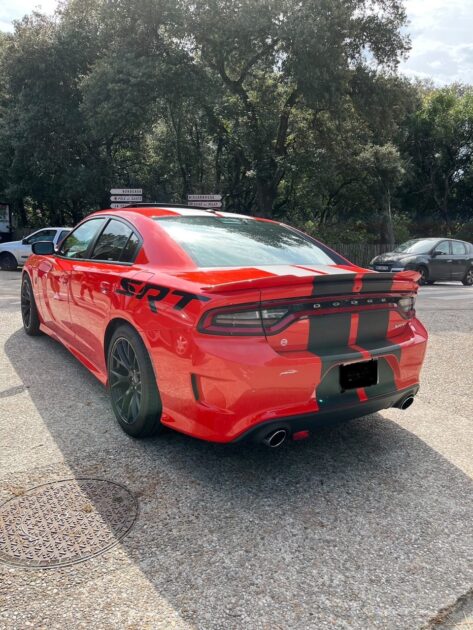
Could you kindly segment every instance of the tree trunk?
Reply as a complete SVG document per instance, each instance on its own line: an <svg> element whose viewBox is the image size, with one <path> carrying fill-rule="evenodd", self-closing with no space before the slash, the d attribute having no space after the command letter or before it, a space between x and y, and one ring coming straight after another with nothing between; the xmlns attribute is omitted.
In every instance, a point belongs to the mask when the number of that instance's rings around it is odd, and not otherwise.
<svg viewBox="0 0 473 630"><path fill-rule="evenodd" d="M393 248L395 243L394 232L392 217L391 200L391 194L389 188L386 193L385 202L382 209L380 219L380 239L383 244L389 245L391 249Z"/></svg>
<svg viewBox="0 0 473 630"><path fill-rule="evenodd" d="M277 196L277 187L274 183L274 179L269 180L262 177L257 177L256 182L256 203L257 207L254 214L261 217L270 218L273 213L274 203Z"/></svg>
<svg viewBox="0 0 473 630"><path fill-rule="evenodd" d="M73 222L74 226L75 225L80 222L80 221L83 217L83 212L82 214L81 208L77 200L73 200L72 203L71 213Z"/></svg>
<svg viewBox="0 0 473 630"><path fill-rule="evenodd" d="M19 219L19 227L25 227L27 224L27 217L26 210L23 199L19 199L14 201L12 205L12 211L16 214Z"/></svg>

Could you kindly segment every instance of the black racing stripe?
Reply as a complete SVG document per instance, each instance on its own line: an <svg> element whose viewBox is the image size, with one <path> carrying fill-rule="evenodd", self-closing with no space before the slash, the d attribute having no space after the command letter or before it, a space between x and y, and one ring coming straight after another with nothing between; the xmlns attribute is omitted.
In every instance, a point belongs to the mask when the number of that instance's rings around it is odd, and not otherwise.
<svg viewBox="0 0 473 630"><path fill-rule="evenodd" d="M369 311L360 313L356 344L369 352L375 358L385 353L384 346L390 345L389 354L393 354L399 363L401 354L401 350L400 346L393 344L392 340L387 339L389 323L389 310L378 310L376 311ZM378 363L378 370L379 375L378 384L365 389L366 395L370 398L377 396L383 393L388 393L396 390L395 380L393 371L386 359L381 358Z"/></svg>
<svg viewBox="0 0 473 630"><path fill-rule="evenodd" d="M319 355L329 350L331 354L337 354L347 351L350 332L351 318L351 313L337 313L337 314L314 316L309 319L310 324L309 331L309 342L308 347L311 352Z"/></svg>
<svg viewBox="0 0 473 630"><path fill-rule="evenodd" d="M309 319L309 328L308 351L319 357L322 362L322 379L316 389L317 401L320 409L347 404L355 404L360 401L356 390L341 392L339 368L335 367L339 360L331 357L347 354L347 361L363 359L363 353L355 351L348 346L351 324L352 313L335 313L337 314L314 316ZM389 320L389 309L382 310L359 312L359 318L357 336L355 344L371 353L373 358L381 355L385 346L390 345L390 352L400 361L400 346L392 346L392 341L387 339ZM365 388L368 400L384 392L388 393L396 390L394 373L386 359L380 358L378 363L379 381L377 385ZM335 276L332 281L313 279L313 296L338 295L353 293L355 278L349 280L345 279L337 281ZM392 289L394 279L392 275L368 274L362 279L361 293L389 293Z"/></svg>
<svg viewBox="0 0 473 630"><path fill-rule="evenodd" d="M362 283L360 293L388 293L392 291L393 284L394 282L394 278L391 274L387 277L383 277L385 274L367 273L362 279Z"/></svg>
<svg viewBox="0 0 473 630"><path fill-rule="evenodd" d="M330 369L317 388L316 394L317 396L317 402L320 410L329 409L329 408L347 405L357 405L360 401L356 389L341 392L340 379L340 371L338 366Z"/></svg>
<svg viewBox="0 0 473 630"><path fill-rule="evenodd" d="M322 376L328 370L333 362L330 359L330 355L342 354L349 351L348 344L350 332L351 318L350 312L330 315L314 316L309 319L309 331L308 350L322 359ZM330 295L339 295L345 293L352 293L355 277L349 279L345 278L337 280L337 275L334 274L330 281L326 281L327 276L323 276L324 280L319 277L313 279L313 296ZM329 355L328 359L325 355Z"/></svg>
<svg viewBox="0 0 473 630"><path fill-rule="evenodd" d="M355 276L351 279L346 279L346 278L338 280L336 275L330 277L330 281L325 280L326 276L322 276L323 280L316 277L313 282L313 296L342 295L352 293L354 288L354 282Z"/></svg>
<svg viewBox="0 0 473 630"><path fill-rule="evenodd" d="M365 392L368 398L369 399L386 394L387 394L397 391L393 370L385 357L380 357L378 360L378 384L371 387L365 388Z"/></svg>
<svg viewBox="0 0 473 630"><path fill-rule="evenodd" d="M346 354L349 361L362 359L363 354L348 347L351 323L351 312L321 316L315 316L309 319L309 335L308 350L319 357L322 363L322 368L321 372L322 378L321 382L317 385L316 392L317 401L320 409L327 407L348 404L355 404L359 401L356 391L350 391L342 392L340 384L340 373L337 365L339 361L336 355Z"/></svg>
<svg viewBox="0 0 473 630"><path fill-rule="evenodd" d="M365 349L369 349L365 346L373 341L378 343L382 340L386 339L388 330L389 320L389 310L374 310L372 311L363 311L359 313L358 331L357 332L356 344Z"/></svg>

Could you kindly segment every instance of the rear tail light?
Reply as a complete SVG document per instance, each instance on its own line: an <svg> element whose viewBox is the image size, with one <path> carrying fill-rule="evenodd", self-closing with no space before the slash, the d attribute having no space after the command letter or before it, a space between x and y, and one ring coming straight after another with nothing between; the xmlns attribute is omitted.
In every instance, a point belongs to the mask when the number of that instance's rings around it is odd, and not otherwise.
<svg viewBox="0 0 473 630"><path fill-rule="evenodd" d="M306 318L337 312L358 311L366 309L397 309L407 319L414 317L415 297L411 296L401 297L393 295L374 295L370 297L364 296L297 300L282 304L247 305L234 308L226 307L208 311L199 322L198 329L202 333L219 335L250 336L272 335L280 332L297 319Z"/></svg>
<svg viewBox="0 0 473 630"><path fill-rule="evenodd" d="M408 297L404 297L399 299L397 303L399 309L403 315L409 317L413 317L414 313L415 301L415 296L410 296Z"/></svg>
<svg viewBox="0 0 473 630"><path fill-rule="evenodd" d="M199 329L201 332L227 335L263 335L266 328L270 328L276 324L288 314L288 308L275 308L261 309L256 308L249 310L231 310L227 309L206 314L199 324Z"/></svg>

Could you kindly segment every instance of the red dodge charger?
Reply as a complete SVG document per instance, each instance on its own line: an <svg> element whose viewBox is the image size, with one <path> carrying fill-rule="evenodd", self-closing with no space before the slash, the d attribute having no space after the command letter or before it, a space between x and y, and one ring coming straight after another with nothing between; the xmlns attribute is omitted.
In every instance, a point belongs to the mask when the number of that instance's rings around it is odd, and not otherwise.
<svg viewBox="0 0 473 630"><path fill-rule="evenodd" d="M110 391L113 410L122 428L134 438L152 435L168 427L198 438L216 442L261 441L275 448L287 438L300 439L319 426L369 414L388 407L408 408L417 393L428 333L414 315L418 272L378 273L357 267L318 241L281 223L229 213L156 204L97 212L84 219L55 250L51 243L36 243L22 273L21 307L25 331L31 336L44 332L64 344Z"/></svg>

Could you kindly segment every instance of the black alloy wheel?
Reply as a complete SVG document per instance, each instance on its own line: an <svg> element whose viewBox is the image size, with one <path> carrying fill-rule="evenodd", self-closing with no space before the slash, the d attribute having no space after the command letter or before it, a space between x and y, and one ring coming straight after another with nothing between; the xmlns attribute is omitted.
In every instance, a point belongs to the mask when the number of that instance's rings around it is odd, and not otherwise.
<svg viewBox="0 0 473 630"><path fill-rule="evenodd" d="M428 284L429 284L429 273L427 268L423 266L419 267L418 271L421 275L419 282L418 282L420 286L424 286Z"/></svg>
<svg viewBox="0 0 473 630"><path fill-rule="evenodd" d="M27 334L31 336L36 336L41 334L39 317L33 293L31 282L28 276L24 274L21 287L21 311L24 329Z"/></svg>
<svg viewBox="0 0 473 630"><path fill-rule="evenodd" d="M120 338L116 340L111 353L110 386L115 406L119 413L121 420L128 424L133 424L139 414L142 396L142 383L141 374L135 352L128 340L124 338Z"/></svg>
<svg viewBox="0 0 473 630"><path fill-rule="evenodd" d="M473 267L471 267L466 273L462 281L462 283L466 286L473 286Z"/></svg>
<svg viewBox="0 0 473 630"><path fill-rule="evenodd" d="M163 427L160 422L161 412L161 401L153 367L144 343L136 330L127 325L120 325L112 337L109 347L107 366L108 366L108 377L112 406L116 417L123 430L134 437L146 437L160 432Z"/></svg>

